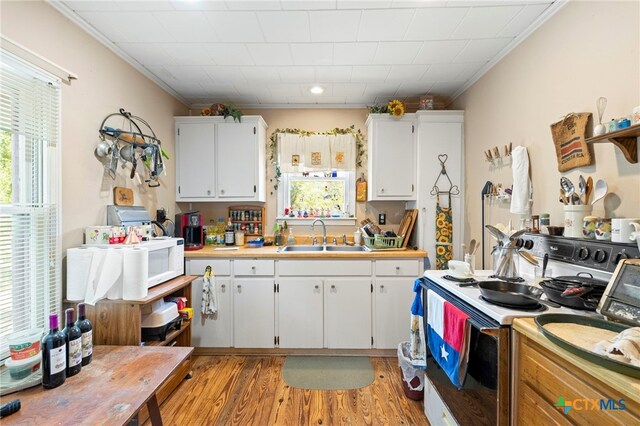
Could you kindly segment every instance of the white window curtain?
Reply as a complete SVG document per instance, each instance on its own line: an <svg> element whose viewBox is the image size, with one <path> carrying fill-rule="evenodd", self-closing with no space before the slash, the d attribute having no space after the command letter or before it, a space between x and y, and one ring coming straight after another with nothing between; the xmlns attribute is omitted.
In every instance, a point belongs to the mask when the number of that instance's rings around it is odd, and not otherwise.
<svg viewBox="0 0 640 426"><path fill-rule="evenodd" d="M59 207L60 185L59 152L60 114L60 80L38 69L4 50L0 50L0 195L0 287L0 360L8 357L8 345L7 338L11 333L32 328L48 328L48 314L61 311L60 234L60 211Z"/></svg>
<svg viewBox="0 0 640 426"><path fill-rule="evenodd" d="M356 140L353 134L325 135L311 135L305 136L288 133L278 133L278 156L280 168L283 173L317 172L336 171L355 171L356 151Z"/></svg>

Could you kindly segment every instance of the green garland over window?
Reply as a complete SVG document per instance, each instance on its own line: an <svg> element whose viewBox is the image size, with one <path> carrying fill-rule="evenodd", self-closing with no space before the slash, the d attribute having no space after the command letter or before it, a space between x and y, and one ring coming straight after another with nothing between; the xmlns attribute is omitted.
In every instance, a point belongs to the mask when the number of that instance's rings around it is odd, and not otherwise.
<svg viewBox="0 0 640 426"><path fill-rule="evenodd" d="M354 134L356 141L356 167L362 167L362 160L365 153L364 142L364 137L360 129L355 130L355 125L352 125L348 128L335 128L331 130L323 132L313 132L295 128L276 129L270 136L269 151L269 159L275 168L275 180L274 189L278 189L281 176L281 172L277 157L277 133L284 133L295 134L300 136L323 135L339 135Z"/></svg>

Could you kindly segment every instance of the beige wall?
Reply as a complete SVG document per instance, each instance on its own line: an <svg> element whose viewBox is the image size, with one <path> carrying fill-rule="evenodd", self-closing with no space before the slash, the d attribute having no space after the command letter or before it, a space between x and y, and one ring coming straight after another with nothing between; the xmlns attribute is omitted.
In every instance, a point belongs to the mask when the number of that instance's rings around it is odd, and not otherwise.
<svg viewBox="0 0 640 426"><path fill-rule="evenodd" d="M157 207L166 207L172 214L175 209L175 172L173 160L166 162L167 175L160 178L162 186L153 190L128 178L129 169L119 171L115 182L103 173L102 165L93 152L99 140L98 130L104 118L122 108L147 121L172 159L174 151L174 132L173 115L187 115L187 108L50 6L43 2L13 2L1 1L0 6L0 29L4 35L78 75L78 80L62 87L62 249L83 243L83 228L89 225L104 224L106 220L106 205L113 204L113 186L126 186L134 189L135 204L144 206L153 213Z"/></svg>
<svg viewBox="0 0 640 426"><path fill-rule="evenodd" d="M486 180L511 185L512 175L510 167L492 169L484 159L483 150L510 143L528 147L534 191L533 213L550 212L552 224L561 224L563 218L562 205L558 202L560 176L568 176L576 185L580 174L608 181L610 194L604 200L594 205L593 215L625 218L640 215L640 165L627 162L618 148L608 143L594 145L595 164L561 174L558 170L549 126L570 112L593 112L597 121L596 100L602 95L609 100L603 121L629 115L634 107L640 104L640 2L570 2L461 96L452 107L465 110L466 202L467 215L466 234L479 236L481 231L480 195Z"/></svg>
<svg viewBox="0 0 640 426"><path fill-rule="evenodd" d="M368 112L364 107L360 109L247 109L242 112L248 115L261 115L267 123L267 139L271 136L276 129L295 128L311 131L321 132L335 128L347 128L352 125L363 132L366 146L366 129L365 124ZM382 228L397 230L404 211L404 202L358 202L356 213L358 223L366 216L377 223L377 216L379 212L387 213L388 223ZM277 213L277 205L274 176L274 168L267 159L267 200L265 204L267 233L271 232ZM237 203L179 203L178 205L182 210L197 209L203 214L204 222L208 223L210 218L227 217L228 213L228 207ZM328 232L339 234L346 233L351 235L354 230L353 226L333 226L328 228ZM367 172L366 165L366 156L362 162L363 167L357 169L357 175ZM305 226L306 229L296 229L296 234L309 234L310 229ZM198 115L199 111L194 110L191 115Z"/></svg>

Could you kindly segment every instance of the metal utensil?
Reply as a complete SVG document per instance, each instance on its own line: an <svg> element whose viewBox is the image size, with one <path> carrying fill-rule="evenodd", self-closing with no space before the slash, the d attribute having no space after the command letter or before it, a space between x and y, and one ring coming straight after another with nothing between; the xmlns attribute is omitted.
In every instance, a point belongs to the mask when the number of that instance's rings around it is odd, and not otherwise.
<svg viewBox="0 0 640 426"><path fill-rule="evenodd" d="M568 178L564 177L561 177L560 182L560 186L564 192L564 196L568 201L568 203L572 201L572 195L573 195L575 191L575 187L572 182Z"/></svg>
<svg viewBox="0 0 640 426"><path fill-rule="evenodd" d="M542 277L543 278L545 278L546 271L549 259L549 254L547 253L546 252L543 258Z"/></svg>
<svg viewBox="0 0 640 426"><path fill-rule="evenodd" d="M594 189L594 197L592 203L591 201L591 205L595 204L596 202L605 197L608 192L608 186L605 180L599 179L596 183Z"/></svg>
<svg viewBox="0 0 640 426"><path fill-rule="evenodd" d="M497 228L491 225L485 225L485 227L497 240L501 242L505 242L509 241L509 240L506 234L505 234Z"/></svg>
<svg viewBox="0 0 640 426"><path fill-rule="evenodd" d="M586 202L584 199L584 197L586 193L586 181L582 175L580 175L579 178L579 182L578 187L580 195L580 203L582 204L586 204Z"/></svg>
<svg viewBox="0 0 640 426"><path fill-rule="evenodd" d="M516 252L524 259L529 263L534 266L539 266L539 264L536 258L528 252L519 250Z"/></svg>

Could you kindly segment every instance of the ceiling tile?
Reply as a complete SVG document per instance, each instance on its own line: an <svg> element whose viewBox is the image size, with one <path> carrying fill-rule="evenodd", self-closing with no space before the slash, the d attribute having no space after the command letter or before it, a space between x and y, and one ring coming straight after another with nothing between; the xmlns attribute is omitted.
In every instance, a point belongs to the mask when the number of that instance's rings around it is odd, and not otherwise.
<svg viewBox="0 0 640 426"><path fill-rule="evenodd" d="M373 96L347 96L346 102L347 104L362 105L374 105L375 103L375 97Z"/></svg>
<svg viewBox="0 0 640 426"><path fill-rule="evenodd" d="M448 40L444 41L426 41L413 62L416 64L450 63L457 56L468 43L466 40Z"/></svg>
<svg viewBox="0 0 640 426"><path fill-rule="evenodd" d="M327 96L321 95L317 97L317 103L320 104L345 104L346 102L346 96Z"/></svg>
<svg viewBox="0 0 640 426"><path fill-rule="evenodd" d="M393 65L389 74L385 82L411 81L420 80L429 66L427 65Z"/></svg>
<svg viewBox="0 0 640 426"><path fill-rule="evenodd" d="M293 61L288 44L261 43L259 44L247 44L246 46L253 60L256 65L293 65Z"/></svg>
<svg viewBox="0 0 640 426"><path fill-rule="evenodd" d="M291 97L287 97L287 103L292 104L316 104L317 102L317 97L315 96L303 96L297 97L293 96Z"/></svg>
<svg viewBox="0 0 640 426"><path fill-rule="evenodd" d="M266 104L273 104L284 105L288 103L288 101L286 97L274 96L270 94L264 95L259 95L258 93L257 97L258 99L258 103L263 105Z"/></svg>
<svg viewBox="0 0 640 426"><path fill-rule="evenodd" d="M226 0L226 5L229 10L248 10L252 11L267 10L280 10L281 6L280 1L276 0Z"/></svg>
<svg viewBox="0 0 640 426"><path fill-rule="evenodd" d="M473 7L466 15L451 37L455 39L471 39L495 37L518 13L523 8L520 6L502 6L498 7Z"/></svg>
<svg viewBox="0 0 640 426"><path fill-rule="evenodd" d="M223 1L201 1L179 0L174 0L169 1L175 10L195 10L199 11L222 10L227 10L227 4Z"/></svg>
<svg viewBox="0 0 640 426"><path fill-rule="evenodd" d="M378 9L387 8L391 6L391 0L337 0L337 9Z"/></svg>
<svg viewBox="0 0 640 426"><path fill-rule="evenodd" d="M125 11L143 11L147 12L154 11L170 11L174 10L172 4L168 1L132 1L116 1L114 2L118 8L118 10Z"/></svg>
<svg viewBox="0 0 640 426"><path fill-rule="evenodd" d="M351 80L352 68L351 66L325 66L321 67L316 67L315 71L316 75L316 81L320 83L324 83L326 82L330 83L335 82L348 82Z"/></svg>
<svg viewBox="0 0 640 426"><path fill-rule="evenodd" d="M204 90L200 84L191 82L179 81L175 81L171 83L172 88L182 94L183 96L190 97L194 96L199 97L203 96Z"/></svg>
<svg viewBox="0 0 640 426"><path fill-rule="evenodd" d="M209 66L204 68L207 73L214 82L219 83L231 84L238 83L247 84L246 80L243 75L240 71L239 67L231 66Z"/></svg>
<svg viewBox="0 0 640 426"><path fill-rule="evenodd" d="M315 11L309 13L311 41L316 42L330 41L341 42L356 41L358 26L360 21L361 11L342 10L344 11Z"/></svg>
<svg viewBox="0 0 640 426"><path fill-rule="evenodd" d="M246 96L255 96L267 98L267 97L272 96L271 92L265 84L244 84L242 85L235 85L235 88L239 94Z"/></svg>
<svg viewBox="0 0 640 426"><path fill-rule="evenodd" d="M173 60L177 65L214 65L216 64L212 57L207 53L201 44L187 43L169 43L165 44L160 44L165 51L165 56Z"/></svg>
<svg viewBox="0 0 640 426"><path fill-rule="evenodd" d="M80 15L99 31L105 35L113 42L129 42L133 41L140 42L171 42L175 41L151 14L140 12L81 12Z"/></svg>
<svg viewBox="0 0 640 426"><path fill-rule="evenodd" d="M471 63L465 64L466 66L461 73L457 75L457 79L462 81L462 80L466 81L473 77L477 72L479 72L482 67L487 64L483 62L477 62L475 63Z"/></svg>
<svg viewBox="0 0 640 426"><path fill-rule="evenodd" d="M244 65L253 65L253 61L245 45L241 44L219 43L211 43L202 45L202 48L206 55L208 55L215 64L222 65L235 65L239 66Z"/></svg>
<svg viewBox="0 0 640 426"><path fill-rule="evenodd" d="M334 43L333 64L336 65L367 65L372 64L378 45L378 43Z"/></svg>
<svg viewBox="0 0 640 426"><path fill-rule="evenodd" d="M237 97L230 101L231 102L238 105L254 105L258 103L258 97L254 95L241 95Z"/></svg>
<svg viewBox="0 0 640 426"><path fill-rule="evenodd" d="M422 46L423 42L419 42L380 42L377 49L373 62L373 64L385 64L389 65L400 64L412 64L419 51Z"/></svg>
<svg viewBox="0 0 640 426"><path fill-rule="evenodd" d="M367 84L364 94L366 96L382 96L392 98L395 94L401 83L392 83L394 84L386 83L375 83L373 84Z"/></svg>
<svg viewBox="0 0 640 426"><path fill-rule="evenodd" d="M290 45L293 56L293 61L295 65L331 65L333 60L333 43L295 43Z"/></svg>
<svg viewBox="0 0 640 426"><path fill-rule="evenodd" d="M332 96L345 96L349 97L356 96L363 96L366 84L362 83L354 83L348 84L338 83L334 83L332 89Z"/></svg>
<svg viewBox="0 0 640 426"><path fill-rule="evenodd" d="M204 15L210 23L212 29L216 34L219 40L223 42L232 42L236 43L247 42L265 42L264 37L255 13L251 12L208 12Z"/></svg>
<svg viewBox="0 0 640 426"><path fill-rule="evenodd" d="M233 86L227 85L222 85L211 82L202 82L201 85L203 89L209 96L220 97L229 97L239 95L238 91Z"/></svg>
<svg viewBox="0 0 640 426"><path fill-rule="evenodd" d="M278 72L280 76L281 81L285 82L298 83L311 83L315 81L315 70L313 67L299 66L295 66L291 67L278 67Z"/></svg>
<svg viewBox="0 0 640 426"><path fill-rule="evenodd" d="M200 42L217 42L218 38L203 13L195 11L191 11L179 12L176 11L172 12L156 12L153 15L176 42L192 42L197 39Z"/></svg>
<svg viewBox="0 0 640 426"><path fill-rule="evenodd" d="M448 39L449 37L459 24L469 10L468 8L429 8L417 10L405 35L404 40L435 40Z"/></svg>
<svg viewBox="0 0 640 426"><path fill-rule="evenodd" d="M117 3L112 1L65 1L64 3L70 8L75 11L116 11L120 10L120 9Z"/></svg>
<svg viewBox="0 0 640 426"><path fill-rule="evenodd" d="M336 0L306 0L302 1L298 0L282 0L281 5L283 10L331 10L336 9Z"/></svg>
<svg viewBox="0 0 640 426"><path fill-rule="evenodd" d="M267 85L268 88L274 96L283 96L287 97L294 96L302 96L303 93L299 84L276 83L272 83Z"/></svg>
<svg viewBox="0 0 640 426"><path fill-rule="evenodd" d="M522 9L520 13L513 19L499 32L498 36L506 36L515 37L531 25L549 6L549 4L540 4L536 5L528 5Z"/></svg>
<svg viewBox="0 0 640 426"><path fill-rule="evenodd" d="M264 34L265 40L268 42L310 42L309 16L307 12L297 11L281 11L279 12L258 12L257 16Z"/></svg>
<svg viewBox="0 0 640 426"><path fill-rule="evenodd" d="M428 93L429 89L433 86L433 83L427 82L405 82L401 84L396 93L397 96L401 96L405 97L412 96L420 96Z"/></svg>
<svg viewBox="0 0 640 426"><path fill-rule="evenodd" d="M259 82L276 83L280 82L279 74L276 67L257 66L249 67L245 66L240 68L240 70L247 80L251 82Z"/></svg>
<svg viewBox="0 0 640 426"><path fill-rule="evenodd" d="M435 64L431 65L422 78L423 81L433 82L442 81L456 81L461 80L458 76L467 68L468 64L464 63L458 64Z"/></svg>
<svg viewBox="0 0 640 426"><path fill-rule="evenodd" d="M130 56L142 64L157 65L165 63L173 64L176 63L168 53L171 49L166 49L166 44L148 43L118 43L117 45Z"/></svg>
<svg viewBox="0 0 640 426"><path fill-rule="evenodd" d="M390 71L391 66L353 66L352 72L351 81L354 82L374 83L384 81L387 77Z"/></svg>
<svg viewBox="0 0 640 426"><path fill-rule="evenodd" d="M391 3L393 8L429 8L444 7L448 4L446 0L395 0Z"/></svg>
<svg viewBox="0 0 640 426"><path fill-rule="evenodd" d="M203 67L196 66L169 65L171 66L163 66L168 71L174 76L176 80L181 81L197 82L199 83L208 82L212 82L211 79Z"/></svg>
<svg viewBox="0 0 640 426"><path fill-rule="evenodd" d="M486 62L490 60L512 41L512 38L501 38L497 39L472 40L460 53L454 60L455 63L468 62Z"/></svg>
<svg viewBox="0 0 640 426"><path fill-rule="evenodd" d="M414 14L414 10L410 9L386 9L384 10L364 10L361 17L357 40L360 41L391 41L402 40L408 26Z"/></svg>

